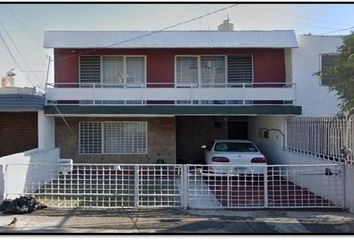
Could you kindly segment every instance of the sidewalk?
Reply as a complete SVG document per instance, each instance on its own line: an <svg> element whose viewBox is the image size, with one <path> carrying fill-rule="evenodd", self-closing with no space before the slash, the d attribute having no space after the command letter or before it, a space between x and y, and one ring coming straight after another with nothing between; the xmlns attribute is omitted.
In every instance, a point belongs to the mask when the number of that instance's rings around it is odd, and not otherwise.
<svg viewBox="0 0 354 240"><path fill-rule="evenodd" d="M300 211L288 211L266 210L262 211L256 210L241 211L221 210L199 210L167 209L115 209L111 210L105 209L44 209L31 214L21 215L0 215L0 233L119 233L199 233L203 234L208 233L212 234L241 233L354 233L354 214L339 212L332 212L324 211L320 212ZM12 221L15 216L17 221L13 226L6 226Z"/></svg>

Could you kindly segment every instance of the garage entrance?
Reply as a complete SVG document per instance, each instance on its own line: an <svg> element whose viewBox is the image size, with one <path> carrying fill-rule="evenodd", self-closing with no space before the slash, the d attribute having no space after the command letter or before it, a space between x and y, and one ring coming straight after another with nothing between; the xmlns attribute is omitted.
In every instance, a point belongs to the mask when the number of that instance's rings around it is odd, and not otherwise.
<svg viewBox="0 0 354 240"><path fill-rule="evenodd" d="M204 164L203 151L200 147L209 143L216 139L248 139L248 117L213 116L178 116L176 119L176 141L177 163L180 164Z"/></svg>

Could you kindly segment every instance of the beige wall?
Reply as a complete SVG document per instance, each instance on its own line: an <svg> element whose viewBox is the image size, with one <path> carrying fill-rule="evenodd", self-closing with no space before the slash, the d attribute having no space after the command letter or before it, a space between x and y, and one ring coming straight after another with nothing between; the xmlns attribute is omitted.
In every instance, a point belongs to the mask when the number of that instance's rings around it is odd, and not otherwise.
<svg viewBox="0 0 354 240"><path fill-rule="evenodd" d="M176 126L174 117L154 118L116 118L112 117L108 118L74 117L66 117L66 121L69 123L70 129L61 118L56 118L55 123L55 139L56 147L60 147L60 152L61 158L72 158L77 163L155 163L157 159L163 159L167 163L176 163ZM147 121L148 136L147 154L85 154L79 154L79 121Z"/></svg>

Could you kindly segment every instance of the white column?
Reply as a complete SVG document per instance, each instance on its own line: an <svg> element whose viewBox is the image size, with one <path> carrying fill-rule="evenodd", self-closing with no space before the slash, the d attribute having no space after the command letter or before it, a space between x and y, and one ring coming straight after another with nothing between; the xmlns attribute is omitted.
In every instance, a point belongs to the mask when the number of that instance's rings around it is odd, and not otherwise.
<svg viewBox="0 0 354 240"><path fill-rule="evenodd" d="M48 116L45 115L43 110L39 110L41 111L38 111L38 148L42 148L47 149L56 147L55 146L55 124L54 117Z"/></svg>

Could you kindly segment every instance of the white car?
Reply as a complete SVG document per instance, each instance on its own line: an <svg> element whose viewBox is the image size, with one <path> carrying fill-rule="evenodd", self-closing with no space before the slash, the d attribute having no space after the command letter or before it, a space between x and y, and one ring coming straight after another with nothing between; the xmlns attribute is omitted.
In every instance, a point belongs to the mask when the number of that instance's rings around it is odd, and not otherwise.
<svg viewBox="0 0 354 240"><path fill-rule="evenodd" d="M264 174L266 170L267 160L263 154L259 150L252 141L244 140L219 140L215 140L209 145L204 145L200 147L204 149L204 157L205 161L209 168L212 172L217 173L223 174L230 173L238 175L239 174Z"/></svg>

